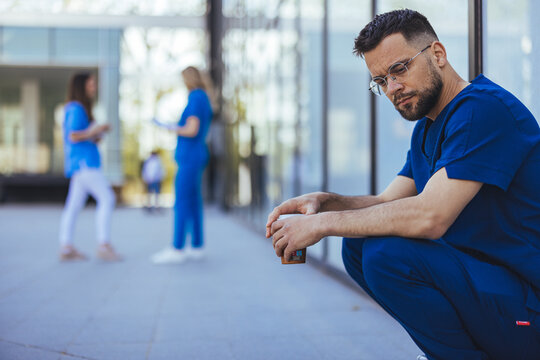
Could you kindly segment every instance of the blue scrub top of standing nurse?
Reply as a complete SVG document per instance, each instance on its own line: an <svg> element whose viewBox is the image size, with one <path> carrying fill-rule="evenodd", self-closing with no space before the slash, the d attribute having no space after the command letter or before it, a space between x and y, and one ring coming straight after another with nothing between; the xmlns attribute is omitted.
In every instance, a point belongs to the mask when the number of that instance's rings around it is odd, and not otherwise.
<svg viewBox="0 0 540 360"><path fill-rule="evenodd" d="M64 170L65 176L69 178L82 167L97 168L101 167L101 162L99 152L96 143L90 140L74 142L70 140L70 134L74 131L79 131L87 129L90 125L88 116L82 104L76 101L71 101L65 105L64 134Z"/></svg>
<svg viewBox="0 0 540 360"><path fill-rule="evenodd" d="M189 117L194 116L199 119L199 130L196 136L191 138L178 136L177 145L175 155L175 160L179 163L206 163L208 160L208 150L205 141L209 128L213 114L209 99L205 91L201 89L194 89L189 94L188 99L188 103L180 118L178 125L183 127Z"/></svg>

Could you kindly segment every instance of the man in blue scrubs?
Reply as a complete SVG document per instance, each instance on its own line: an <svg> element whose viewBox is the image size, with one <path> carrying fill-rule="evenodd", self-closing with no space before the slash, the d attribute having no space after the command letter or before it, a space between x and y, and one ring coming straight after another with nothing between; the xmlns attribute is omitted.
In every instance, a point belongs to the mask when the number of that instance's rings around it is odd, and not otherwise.
<svg viewBox="0 0 540 360"><path fill-rule="evenodd" d="M468 83L457 74L448 62L446 50L426 18L413 10L398 10L376 16L360 33L355 42L355 53L364 58L372 77L371 90L378 95L386 95L403 118L416 123L405 165L396 178L382 194L375 196L345 196L329 193L312 193L288 200L274 209L268 218L267 237L272 236L276 255L289 257L293 251L312 245L325 236L344 236L342 255L347 272L365 291L404 327L428 359L540 359L540 129L533 115L515 96L482 75ZM308 215L277 220L280 214L301 213Z"/></svg>

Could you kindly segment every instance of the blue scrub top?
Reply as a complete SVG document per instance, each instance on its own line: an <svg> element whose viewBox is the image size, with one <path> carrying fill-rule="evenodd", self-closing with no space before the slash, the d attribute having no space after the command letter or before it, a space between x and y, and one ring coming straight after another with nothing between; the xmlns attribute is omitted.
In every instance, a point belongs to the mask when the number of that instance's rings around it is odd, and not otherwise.
<svg viewBox="0 0 540 360"><path fill-rule="evenodd" d="M192 138L180 136L178 136L175 154L175 160L182 165L202 165L207 163L209 155L205 141L213 115L209 99L206 93L201 89L195 89L189 93L187 106L184 110L178 123L179 126L184 126L188 117L192 116L196 116L200 122L199 130L196 136Z"/></svg>
<svg viewBox="0 0 540 360"><path fill-rule="evenodd" d="M85 130L91 125L87 114L83 106L79 102L73 101L66 104L64 109L65 113L65 117L63 125L64 131L64 170L65 176L69 178L77 171L83 167L94 168L99 168L101 164L99 152L96 144L92 141L88 140L77 142L72 142L69 138L69 134L73 131Z"/></svg>
<svg viewBox="0 0 540 360"><path fill-rule="evenodd" d="M442 239L451 245L486 261L502 265L516 273L540 292L540 127L530 111L513 95L481 74L448 104L434 121L425 118L416 123L405 166L399 174L414 179L419 194L423 190L430 177L444 166L449 178L478 181L484 184L479 192L464 209ZM536 297L529 297L530 307L540 311L540 303Z"/></svg>

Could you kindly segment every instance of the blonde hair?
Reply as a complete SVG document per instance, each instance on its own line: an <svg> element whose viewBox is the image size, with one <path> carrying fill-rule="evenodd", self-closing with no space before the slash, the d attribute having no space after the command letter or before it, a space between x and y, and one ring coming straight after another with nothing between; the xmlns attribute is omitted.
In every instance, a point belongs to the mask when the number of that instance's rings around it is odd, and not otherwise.
<svg viewBox="0 0 540 360"><path fill-rule="evenodd" d="M203 89L208 96L212 104L212 107L214 107L215 103L212 81L207 74L203 73L196 68L197 67L189 66L181 72L185 84L189 91L196 89Z"/></svg>

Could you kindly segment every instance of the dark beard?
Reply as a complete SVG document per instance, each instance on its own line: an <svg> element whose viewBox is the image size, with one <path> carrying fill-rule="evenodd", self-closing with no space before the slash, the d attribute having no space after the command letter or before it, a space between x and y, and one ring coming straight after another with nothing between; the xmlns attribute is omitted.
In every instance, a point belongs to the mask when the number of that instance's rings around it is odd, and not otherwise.
<svg viewBox="0 0 540 360"><path fill-rule="evenodd" d="M433 107L437 104L443 87L442 78L432 67L431 63L429 67L429 72L431 76L431 82L428 88L421 93L415 92L404 94L394 99L394 105L402 99L415 95L419 97L415 108L413 108L413 104L407 104L402 110L396 106L396 110L400 113L403 118L410 121L415 121L421 119L426 116Z"/></svg>

